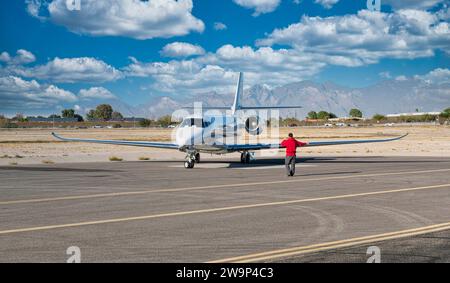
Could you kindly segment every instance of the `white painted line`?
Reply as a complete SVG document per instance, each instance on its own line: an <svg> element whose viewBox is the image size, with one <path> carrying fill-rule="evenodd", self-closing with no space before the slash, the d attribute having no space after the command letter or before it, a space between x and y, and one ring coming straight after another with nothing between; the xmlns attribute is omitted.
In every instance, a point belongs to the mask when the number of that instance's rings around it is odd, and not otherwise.
<svg viewBox="0 0 450 283"><path fill-rule="evenodd" d="M260 182L225 184L213 185L207 186L189 187L162 189L131 191L126 191L110 193L80 195L32 199L10 200L0 201L0 205L7 205L45 202L75 200L108 197L117 197L135 195L159 193L179 192L215 189L224 189L254 186L260 186L278 184L284 184L308 182L318 181L333 180L351 179L369 177L374 177L418 174L442 172L448 172L450 169L438 169L434 170L411 171L395 172L386 172L366 174L360 174L314 178L295 178L287 180L268 181ZM97 187L91 187L94 189Z"/></svg>
<svg viewBox="0 0 450 283"><path fill-rule="evenodd" d="M320 201L342 199L368 196L417 191L421 191L425 190L450 188L450 183L448 184L444 184L431 186L396 189L381 191L376 191L363 193L340 195L314 198L272 202L261 203L224 207L188 211L170 212L166 213L140 216L123 218L108 219L64 224L60 224L44 226L22 228L0 231L0 235L37 231L78 227L92 225L127 222L141 220L146 220L158 218L191 215L236 210L243 209L247 209L295 204Z"/></svg>
<svg viewBox="0 0 450 283"><path fill-rule="evenodd" d="M283 258L305 254L312 253L334 249L342 248L371 243L402 238L448 230L450 229L450 222L447 222L423 227L399 231L368 236L336 241L310 245L284 249L265 252L217 260L212 261L209 263L228 263L226 262L241 263L258 262Z"/></svg>

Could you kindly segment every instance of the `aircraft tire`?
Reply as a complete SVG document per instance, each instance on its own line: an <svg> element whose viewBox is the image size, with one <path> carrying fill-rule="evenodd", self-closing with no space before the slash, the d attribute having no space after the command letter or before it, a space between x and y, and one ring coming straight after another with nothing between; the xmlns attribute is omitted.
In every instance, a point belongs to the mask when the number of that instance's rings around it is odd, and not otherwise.
<svg viewBox="0 0 450 283"><path fill-rule="evenodd" d="M195 154L195 163L200 163L200 159L201 161L200 157L200 153L196 153L198 154Z"/></svg>
<svg viewBox="0 0 450 283"><path fill-rule="evenodd" d="M246 153L245 156L245 163L248 164L250 163L250 153Z"/></svg>
<svg viewBox="0 0 450 283"><path fill-rule="evenodd" d="M184 166L186 169L191 169L193 168L195 163L192 161L185 161Z"/></svg>

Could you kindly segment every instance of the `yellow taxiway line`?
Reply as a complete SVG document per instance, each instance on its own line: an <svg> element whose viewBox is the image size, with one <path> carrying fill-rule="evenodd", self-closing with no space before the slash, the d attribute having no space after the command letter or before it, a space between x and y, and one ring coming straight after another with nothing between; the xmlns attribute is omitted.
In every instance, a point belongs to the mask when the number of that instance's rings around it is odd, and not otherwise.
<svg viewBox="0 0 450 283"><path fill-rule="evenodd" d="M75 200L97 198L126 196L159 193L190 191L213 189L235 188L240 187L256 186L291 183L297 183L315 181L337 180L344 179L350 179L368 177L389 176L432 173L439 172L445 172L450 171L450 169L438 169L434 170L410 171L377 173L356 175L336 176L317 178L306 178L304 179L296 178L289 180L241 183L191 187L177 188L167 189L147 190L123 192L81 195L57 197L46 198L26 199L18 200L0 201L0 205L6 205L21 204L45 202Z"/></svg>
<svg viewBox="0 0 450 283"><path fill-rule="evenodd" d="M238 263L261 262L305 254L335 249L348 247L383 241L397 239L442 231L450 229L450 222L423 227L387 233L336 241L310 245L271 251L240 256L211 261L210 263L225 263L229 262Z"/></svg>
<svg viewBox="0 0 450 283"><path fill-rule="evenodd" d="M125 222L154 219L158 218L180 216L209 213L219 212L243 209L259 208L263 207L276 206L295 204L328 200L344 199L349 198L397 193L428 190L435 189L450 188L450 183L438 185L398 189L350 194L322 197L273 202L224 207L188 211L184 211L149 215L133 217L111 219L73 223L34 227L13 229L9 230L0 230L0 235L12 234L26 232L49 230L55 229L79 227L83 226Z"/></svg>

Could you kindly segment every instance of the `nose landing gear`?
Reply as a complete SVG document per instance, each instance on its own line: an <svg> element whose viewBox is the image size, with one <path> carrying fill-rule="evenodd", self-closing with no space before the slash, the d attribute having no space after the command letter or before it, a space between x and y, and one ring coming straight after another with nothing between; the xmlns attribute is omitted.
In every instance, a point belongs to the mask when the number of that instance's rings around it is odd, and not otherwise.
<svg viewBox="0 0 450 283"><path fill-rule="evenodd" d="M186 169L190 169L194 168L194 164L196 164L191 160L187 160L184 162L184 166Z"/></svg>
<svg viewBox="0 0 450 283"><path fill-rule="evenodd" d="M195 152L190 152L192 153L188 153L186 157L186 161L184 162L184 166L186 169L190 169L194 168L195 163L200 163L200 154Z"/></svg>

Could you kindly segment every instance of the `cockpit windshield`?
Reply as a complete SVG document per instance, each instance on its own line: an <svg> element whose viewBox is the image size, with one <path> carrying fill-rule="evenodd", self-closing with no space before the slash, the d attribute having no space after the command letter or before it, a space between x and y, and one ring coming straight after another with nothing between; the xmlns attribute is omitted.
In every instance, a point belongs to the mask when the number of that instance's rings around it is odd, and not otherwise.
<svg viewBox="0 0 450 283"><path fill-rule="evenodd" d="M205 121L204 119L198 118L187 118L183 120L183 121L180 125L180 127L192 127L194 126L198 128L206 128L210 126L212 122L213 121Z"/></svg>

